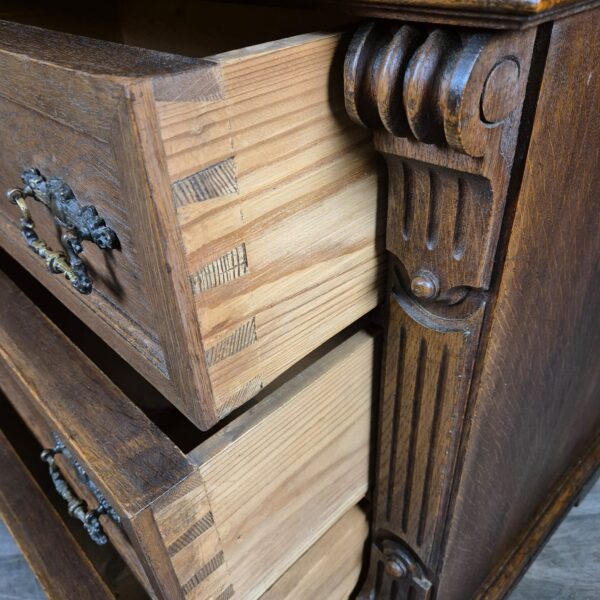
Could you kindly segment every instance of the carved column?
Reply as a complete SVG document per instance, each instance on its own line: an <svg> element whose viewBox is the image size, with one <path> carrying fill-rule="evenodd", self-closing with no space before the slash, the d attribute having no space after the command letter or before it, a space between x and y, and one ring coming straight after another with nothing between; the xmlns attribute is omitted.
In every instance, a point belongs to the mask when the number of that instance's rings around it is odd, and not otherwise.
<svg viewBox="0 0 600 600"><path fill-rule="evenodd" d="M362 25L352 40L345 63L346 108L354 120L373 130L375 147L385 157L389 172L389 196L386 245L390 255L388 324L380 414L373 533L369 573L362 598L427 600L434 590L462 426L510 176L535 35L533 31L512 33L486 33L381 22Z"/></svg>

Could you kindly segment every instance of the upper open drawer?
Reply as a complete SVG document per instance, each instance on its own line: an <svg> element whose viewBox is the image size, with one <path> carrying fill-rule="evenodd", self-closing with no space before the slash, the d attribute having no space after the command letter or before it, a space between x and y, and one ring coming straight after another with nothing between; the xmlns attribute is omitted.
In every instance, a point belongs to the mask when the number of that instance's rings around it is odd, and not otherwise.
<svg viewBox="0 0 600 600"><path fill-rule="evenodd" d="M5 149L0 158L0 189L13 195L0 203L0 244L160 390L199 427L208 428L251 397L291 365L377 304L381 262L377 202L377 176L366 132L348 121L343 109L342 70L337 60L344 42L339 34L309 34L215 55L206 59L179 56L4 22L0 26L0 142ZM67 270L70 281L47 270ZM70 258L55 255L66 244Z"/></svg>

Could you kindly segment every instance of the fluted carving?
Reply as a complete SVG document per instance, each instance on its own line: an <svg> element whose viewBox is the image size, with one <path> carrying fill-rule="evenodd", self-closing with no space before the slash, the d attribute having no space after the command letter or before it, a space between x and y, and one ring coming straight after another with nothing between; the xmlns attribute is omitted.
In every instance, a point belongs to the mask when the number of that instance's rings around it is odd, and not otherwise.
<svg viewBox="0 0 600 600"><path fill-rule="evenodd" d="M420 272L435 273L440 290L435 300L453 304L462 299L469 289L481 287L482 272L488 260L490 237L493 233L488 226L492 217L493 196L489 180L483 177L442 168L417 161L406 160L388 154L386 158L389 166L389 197L402 197L402 202L390 203L388 214L388 249L397 257L407 273L406 279L411 279Z"/></svg>
<svg viewBox="0 0 600 600"><path fill-rule="evenodd" d="M377 467L370 570L361 597L428 600L434 591L440 553L471 380L512 165L534 41L535 32L493 33L380 22L361 25L351 42L345 64L345 96L347 111L355 121L373 130L374 146L386 159L389 175L386 245L390 255L389 296L383 388L380 402Z"/></svg>

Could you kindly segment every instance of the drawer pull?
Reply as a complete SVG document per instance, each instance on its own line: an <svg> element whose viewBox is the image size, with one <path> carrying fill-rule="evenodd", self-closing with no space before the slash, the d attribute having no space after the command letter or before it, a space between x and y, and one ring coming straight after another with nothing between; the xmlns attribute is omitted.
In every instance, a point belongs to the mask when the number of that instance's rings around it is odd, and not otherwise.
<svg viewBox="0 0 600 600"><path fill-rule="evenodd" d="M41 458L48 466L51 479L58 494L67 502L69 515L79 520L92 540L99 545L105 545L108 540L99 519L99 515L106 515L113 520L116 524L120 524L120 518L101 493L78 462L72 456L68 450L55 434L55 444L54 448L42 450ZM86 502L77 496L59 471L55 458L56 454L61 454L72 464L81 480L90 490L98 501L98 506L92 510L88 510Z"/></svg>
<svg viewBox="0 0 600 600"><path fill-rule="evenodd" d="M100 249L115 249L120 245L116 234L99 215L96 208L91 205L82 206L75 196L71 188L61 179L57 177L44 178L36 168L23 171L21 177L25 186L10 190L7 194L8 199L20 209L20 219L21 231L29 247L37 254L44 259L50 272L63 274L81 294L89 294L92 290L92 282L85 264L79 256L83 249L82 242L85 240L94 242ZM26 200L29 197L40 202L49 209L61 233L61 242L65 253L52 250L37 234Z"/></svg>

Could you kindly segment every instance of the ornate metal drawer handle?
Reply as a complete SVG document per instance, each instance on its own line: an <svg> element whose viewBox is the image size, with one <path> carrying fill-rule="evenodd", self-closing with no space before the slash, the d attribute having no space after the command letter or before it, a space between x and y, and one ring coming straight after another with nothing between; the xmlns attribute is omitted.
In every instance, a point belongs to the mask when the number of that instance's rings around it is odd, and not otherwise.
<svg viewBox="0 0 600 600"><path fill-rule="evenodd" d="M45 261L51 273L63 273L76 289L83 294L89 294L92 290L92 282L86 266L79 255L83 250L82 242L85 240L94 242L100 249L115 249L119 244L116 234L99 215L95 207L91 205L82 206L75 196L71 188L61 179L57 177L46 178L35 168L23 172L21 176L24 183L23 187L10 190L7 194L8 199L19 207L21 214L20 221L21 231L29 247ZM65 253L54 251L42 240L38 236L26 200L27 196L47 206L62 234L60 239Z"/></svg>
<svg viewBox="0 0 600 600"><path fill-rule="evenodd" d="M104 514L111 518L115 523L120 524L120 518L82 468L75 460L59 438L55 435L55 446L51 449L45 449L41 454L41 458L48 466L50 475L55 488L59 495L67 502L69 515L79 520L93 541L99 545L104 545L108 541L98 517ZM61 454L72 463L83 482L90 490L98 500L98 506L92 510L88 510L86 502L77 496L63 477L59 470L55 460L56 454Z"/></svg>

